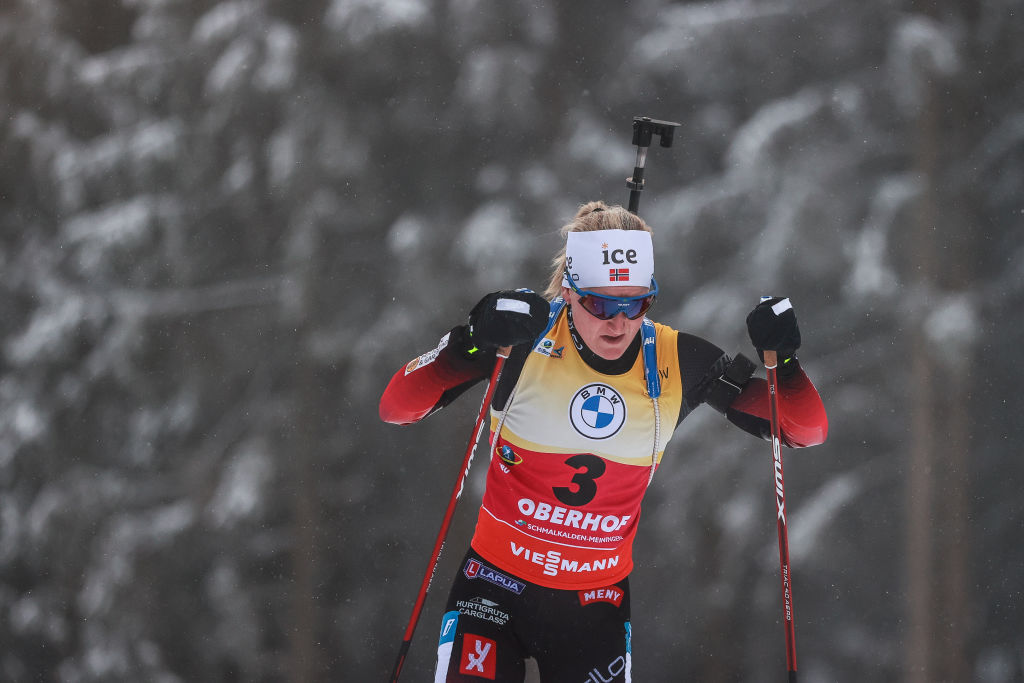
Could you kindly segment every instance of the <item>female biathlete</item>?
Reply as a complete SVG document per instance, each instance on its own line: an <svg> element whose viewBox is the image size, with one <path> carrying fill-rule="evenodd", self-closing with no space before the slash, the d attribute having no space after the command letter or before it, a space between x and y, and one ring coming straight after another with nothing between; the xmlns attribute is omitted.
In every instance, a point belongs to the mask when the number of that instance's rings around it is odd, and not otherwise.
<svg viewBox="0 0 1024 683"><path fill-rule="evenodd" d="M753 377L754 363L739 354L734 360L709 341L650 321L645 315L657 296L651 229L642 219L620 207L591 201L562 230L566 248L556 257L546 299L528 290L494 292L482 298L469 314L468 323L452 329L435 349L415 359L394 375L379 402L383 421L410 424L445 406L492 371L498 347L512 346L490 405L491 455L484 494L470 548L453 583L441 626L435 681L523 681L526 657L535 658L543 682L631 681L630 576L633 544L643 497L675 428L701 403L709 404L742 430L769 439L767 382ZM755 350L777 351L782 440L789 447L813 446L826 440L827 419L820 397L795 356L801 337L789 299L776 298L758 304L745 321Z"/></svg>

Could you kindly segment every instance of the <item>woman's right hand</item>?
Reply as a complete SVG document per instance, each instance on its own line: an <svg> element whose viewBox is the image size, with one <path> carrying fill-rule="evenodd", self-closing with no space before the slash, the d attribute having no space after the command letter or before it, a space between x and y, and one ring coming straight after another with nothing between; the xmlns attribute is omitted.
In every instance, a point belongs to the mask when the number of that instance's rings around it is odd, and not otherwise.
<svg viewBox="0 0 1024 683"><path fill-rule="evenodd" d="M506 346L513 346L534 341L544 330L547 325L550 308L549 301L528 289L498 291L486 295L475 305L469 316L469 344L482 351L487 351Z"/></svg>

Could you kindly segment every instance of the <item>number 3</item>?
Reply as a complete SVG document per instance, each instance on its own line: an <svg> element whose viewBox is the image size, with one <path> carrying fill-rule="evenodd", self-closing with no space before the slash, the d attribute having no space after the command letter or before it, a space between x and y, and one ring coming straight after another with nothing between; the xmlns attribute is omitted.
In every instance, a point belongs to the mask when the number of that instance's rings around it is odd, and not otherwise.
<svg viewBox="0 0 1024 683"><path fill-rule="evenodd" d="M597 486L595 480L605 474L606 464L602 459L592 454L577 454L567 459L565 463L580 471L572 477L571 483L577 485L574 492L571 487L553 487L553 492L559 501L567 505L579 507L587 504L593 500L597 492Z"/></svg>

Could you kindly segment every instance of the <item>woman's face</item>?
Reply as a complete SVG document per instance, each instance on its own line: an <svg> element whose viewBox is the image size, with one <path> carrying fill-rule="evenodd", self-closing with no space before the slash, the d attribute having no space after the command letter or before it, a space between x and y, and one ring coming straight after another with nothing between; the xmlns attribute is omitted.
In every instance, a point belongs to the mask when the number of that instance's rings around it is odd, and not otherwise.
<svg viewBox="0 0 1024 683"><path fill-rule="evenodd" d="M572 308L574 326L588 347L599 356L608 360L614 360L622 356L633 340L643 323L643 315L632 321L622 313L609 320L602 320L589 313L583 306L579 305L579 295L570 288L562 287L562 295ZM650 291L648 287L626 286L590 287L594 293L620 297L629 297L643 295Z"/></svg>

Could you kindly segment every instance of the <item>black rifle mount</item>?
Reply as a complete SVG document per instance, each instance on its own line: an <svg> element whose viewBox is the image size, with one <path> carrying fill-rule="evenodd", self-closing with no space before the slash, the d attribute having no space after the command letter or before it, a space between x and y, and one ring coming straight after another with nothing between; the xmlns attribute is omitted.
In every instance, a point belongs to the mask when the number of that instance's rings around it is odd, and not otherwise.
<svg viewBox="0 0 1024 683"><path fill-rule="evenodd" d="M633 117L633 133L632 144L637 146L637 155L633 175L626 180L626 186L630 190L630 194L628 210L635 214L638 210L640 195L644 188L644 170L647 152L654 135L659 136L660 146L667 148L672 146L673 141L674 129L680 126L679 123L657 120L646 117Z"/></svg>

